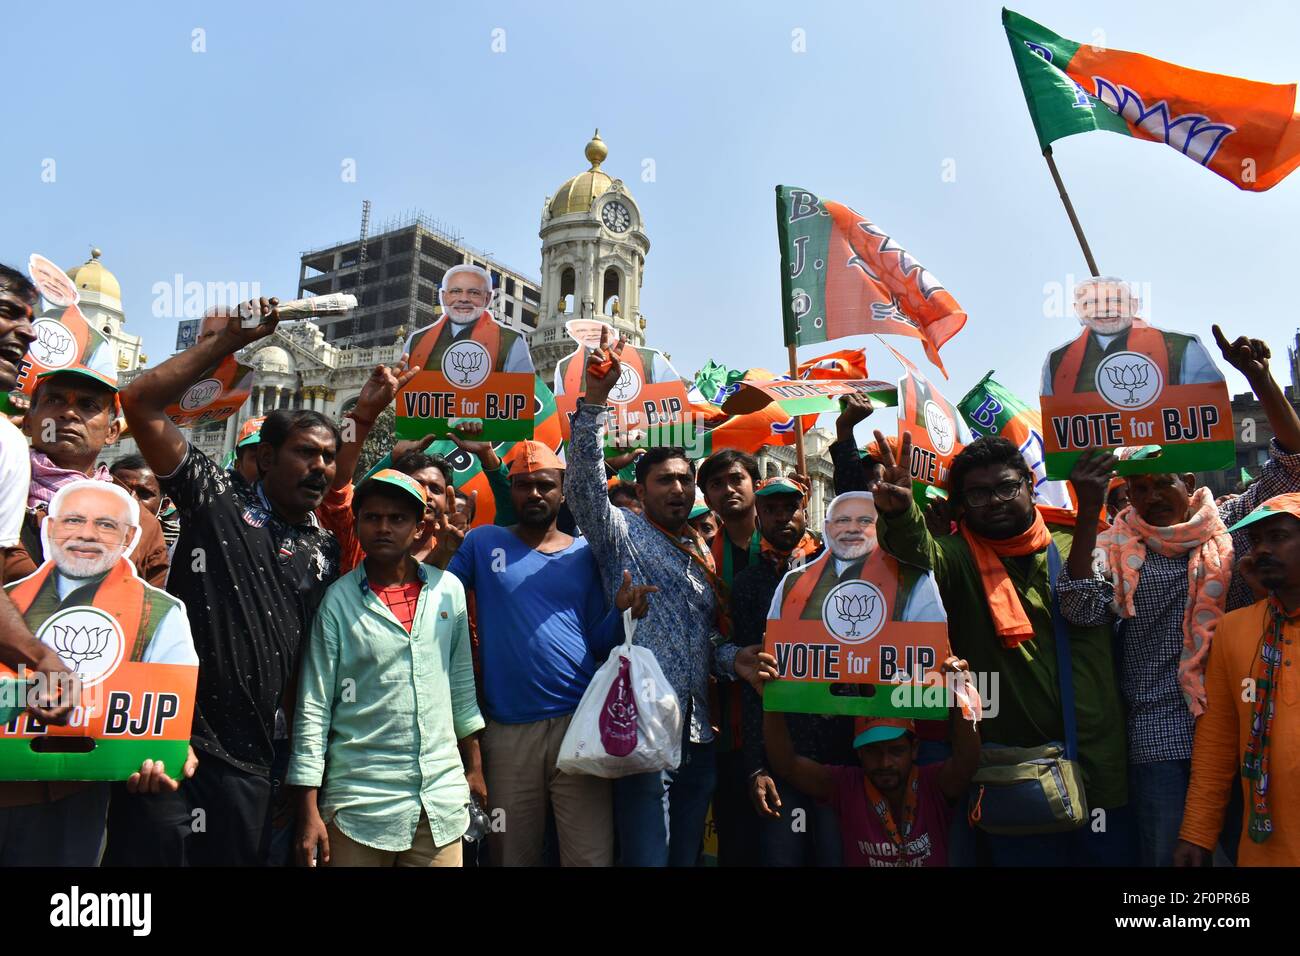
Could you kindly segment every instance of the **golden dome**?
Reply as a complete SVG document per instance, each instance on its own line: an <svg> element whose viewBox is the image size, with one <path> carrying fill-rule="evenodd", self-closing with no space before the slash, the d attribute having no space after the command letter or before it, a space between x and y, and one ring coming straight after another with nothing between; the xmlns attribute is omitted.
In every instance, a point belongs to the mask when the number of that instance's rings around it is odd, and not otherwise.
<svg viewBox="0 0 1300 956"><path fill-rule="evenodd" d="M609 153L597 130L585 148L585 156L591 164L590 168L566 181L556 192L549 207L552 217L588 211L594 199L609 189L612 183L611 178L599 168Z"/></svg>
<svg viewBox="0 0 1300 956"><path fill-rule="evenodd" d="M67 274L83 296L88 292L92 292L121 302L121 287L115 276L100 263L101 250L93 247L90 259L80 266L67 270Z"/></svg>

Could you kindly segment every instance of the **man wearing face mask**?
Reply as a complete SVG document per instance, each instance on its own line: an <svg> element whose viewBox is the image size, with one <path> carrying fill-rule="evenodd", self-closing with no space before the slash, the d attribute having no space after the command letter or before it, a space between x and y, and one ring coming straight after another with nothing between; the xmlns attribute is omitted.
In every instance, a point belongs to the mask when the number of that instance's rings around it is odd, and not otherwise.
<svg viewBox="0 0 1300 956"><path fill-rule="evenodd" d="M1245 531L1230 535L1227 528L1272 496L1300 491L1300 420L1268 369L1269 349L1263 342L1240 337L1230 344L1217 325L1212 331L1225 359L1245 376L1266 410L1274 436L1269 460L1244 495L1217 506L1208 488L1197 488L1192 474L1135 474L1127 477L1128 506L1117 514L1110 529L1098 537L1095 523L1083 522L1076 531L1073 555L1059 582L1063 615L1083 627L1120 620L1121 686L1127 706L1130 790L1137 818L1143 865L1168 866L1172 861L1190 775L1195 721L1206 709L1205 668L1214 635L1225 613L1254 603L1247 580L1234 569L1234 556L1250 551ZM1082 457L1071 478L1080 497L1079 514L1096 514L1112 473L1113 455ZM1093 568L1094 546L1105 559L1103 568Z"/></svg>
<svg viewBox="0 0 1300 956"><path fill-rule="evenodd" d="M451 267L444 275L438 296L445 315L432 325L414 332L407 340L404 351L410 355L410 365L436 371L441 369L444 354L451 345L457 342L471 340L481 345L492 358L491 372L523 373L534 374L534 367L526 338L519 332L506 328L494 320L488 310L492 299L491 277L487 271L478 266L463 264Z"/></svg>
<svg viewBox="0 0 1300 956"><path fill-rule="evenodd" d="M1141 302L1126 283L1115 278L1099 277L1082 282L1075 290L1075 311L1085 328L1074 341L1050 353L1043 370L1041 394L1046 396L1097 391L1095 380L1099 364L1109 355L1127 351L1147 355L1161 371L1165 385L1182 385L1222 381L1222 376L1207 352L1193 336L1155 328L1138 317Z"/></svg>

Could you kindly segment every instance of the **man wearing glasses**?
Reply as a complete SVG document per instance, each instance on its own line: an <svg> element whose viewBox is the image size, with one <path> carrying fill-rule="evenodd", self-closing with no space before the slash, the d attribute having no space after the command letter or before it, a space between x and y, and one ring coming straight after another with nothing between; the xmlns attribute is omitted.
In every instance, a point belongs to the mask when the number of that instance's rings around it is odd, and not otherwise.
<svg viewBox="0 0 1300 956"><path fill-rule="evenodd" d="M453 266L444 274L439 293L439 300L445 316L432 325L414 332L407 340L404 350L410 357L410 366L431 370L441 370L445 351L456 342L469 340L481 344L492 359L491 372L520 372L532 375L535 371L527 340L520 332L508 328L496 321L488 310L492 299L491 279L487 271L478 266L464 264Z"/></svg>
<svg viewBox="0 0 1300 956"><path fill-rule="evenodd" d="M948 630L953 653L969 661L971 671L999 675L997 713L985 717L980 733L984 744L1029 748L1065 739L1049 565L1049 551L1056 547L1064 567L1073 542L1073 529L1047 525L1032 501L1033 474L1016 445L1000 437L979 438L954 458L949 475L949 493L958 527L956 534L935 539L927 529L923 513L913 499L908 463L911 453L911 435L905 433L897 456L877 431L885 473L874 489L882 547L901 561L932 569L953 626ZM1080 626L1061 621L1069 640L1079 757L1090 818L1082 828L1058 833L1024 836L987 835L992 864L1033 866L1130 865L1135 861L1135 836L1128 808L1125 726L1115 675L1110 626Z"/></svg>

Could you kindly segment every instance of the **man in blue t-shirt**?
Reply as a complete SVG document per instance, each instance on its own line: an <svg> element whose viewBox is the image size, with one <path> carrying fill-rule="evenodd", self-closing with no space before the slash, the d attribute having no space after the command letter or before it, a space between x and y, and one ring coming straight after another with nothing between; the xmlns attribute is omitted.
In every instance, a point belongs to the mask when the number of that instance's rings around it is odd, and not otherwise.
<svg viewBox="0 0 1300 956"><path fill-rule="evenodd" d="M447 567L476 598L484 710L489 720L481 741L491 819L503 821L487 842L492 865L521 866L541 864L548 807L554 814L562 866L609 866L613 859L613 815L610 780L562 773L556 767L560 746L573 714L597 667L623 638L620 611L631 606L634 617L644 617L653 586L633 586L626 570L612 610L607 610L598 569L586 541L558 531L556 523L563 497L563 462L543 443L527 441L516 452L509 470L511 499L519 522L511 527L484 526L469 531Z"/></svg>

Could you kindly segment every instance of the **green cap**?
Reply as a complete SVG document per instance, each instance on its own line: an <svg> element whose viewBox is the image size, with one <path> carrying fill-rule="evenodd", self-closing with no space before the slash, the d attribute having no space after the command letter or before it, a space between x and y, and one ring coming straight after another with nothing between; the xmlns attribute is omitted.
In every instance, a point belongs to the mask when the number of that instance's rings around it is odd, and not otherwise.
<svg viewBox="0 0 1300 956"><path fill-rule="evenodd" d="M37 380L42 381L60 375L75 375L88 378L104 386L116 394L120 390L116 378L111 378L105 374L85 366L79 365L68 367L48 370L37 375Z"/></svg>
<svg viewBox="0 0 1300 956"><path fill-rule="evenodd" d="M695 504L688 516L688 520L693 520L709 513L710 509L706 503L700 502Z"/></svg>
<svg viewBox="0 0 1300 956"><path fill-rule="evenodd" d="M1266 501L1228 529L1229 532L1234 532L1256 522L1280 514L1288 514L1300 520L1300 493L1289 493L1276 496Z"/></svg>
<svg viewBox="0 0 1300 956"><path fill-rule="evenodd" d="M785 494L797 495L802 499L806 494L805 490L801 484L793 479L784 477L774 477L762 481L755 492L756 496L765 496Z"/></svg>
<svg viewBox="0 0 1300 956"><path fill-rule="evenodd" d="M406 474L390 468L386 468L376 472L362 483L362 487L372 482L380 482L400 489L418 500L422 508L426 506L428 500L424 487ZM359 487L354 494L354 498L362 491Z"/></svg>

